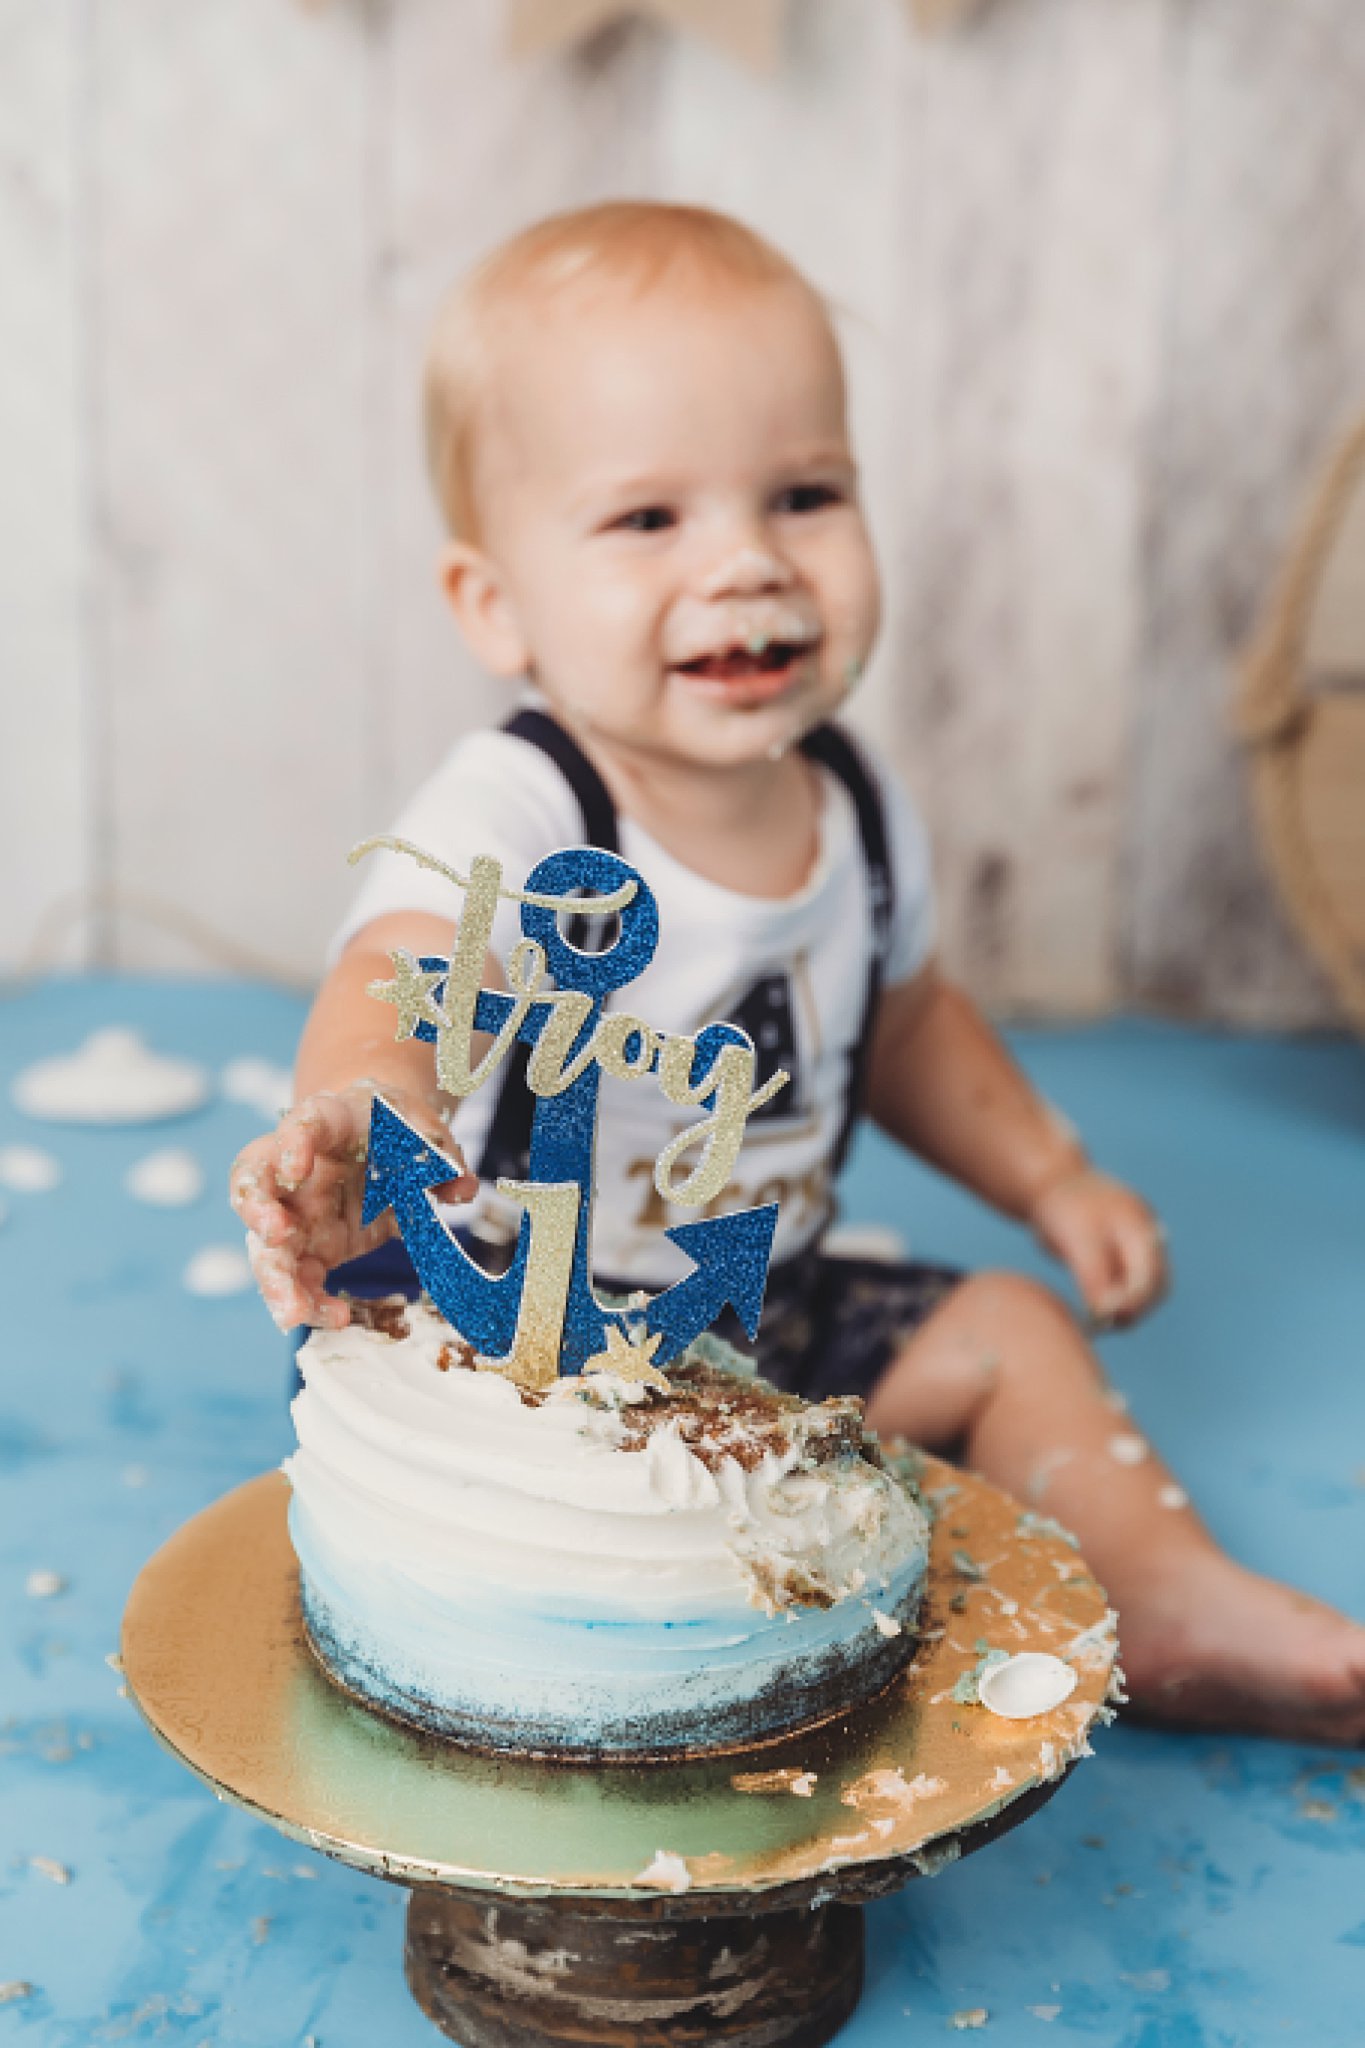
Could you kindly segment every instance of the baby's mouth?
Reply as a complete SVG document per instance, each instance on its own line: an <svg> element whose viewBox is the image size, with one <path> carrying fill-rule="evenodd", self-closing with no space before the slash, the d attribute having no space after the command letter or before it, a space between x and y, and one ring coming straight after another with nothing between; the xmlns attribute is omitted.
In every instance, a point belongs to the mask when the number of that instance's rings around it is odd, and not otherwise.
<svg viewBox="0 0 1365 2048"><path fill-rule="evenodd" d="M716 682L731 682L781 677L796 664L814 652L815 643L775 640L759 644L733 645L672 665L678 673Z"/></svg>

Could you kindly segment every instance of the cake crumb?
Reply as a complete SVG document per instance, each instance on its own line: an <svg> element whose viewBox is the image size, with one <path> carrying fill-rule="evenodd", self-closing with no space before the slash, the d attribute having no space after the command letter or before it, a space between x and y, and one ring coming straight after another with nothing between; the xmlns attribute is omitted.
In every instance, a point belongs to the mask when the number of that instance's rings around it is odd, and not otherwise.
<svg viewBox="0 0 1365 2048"><path fill-rule="evenodd" d="M1062 2010L1061 2004L1034 2004L1029 2006L1028 2010L1034 2017L1046 2022L1051 2022L1058 2018Z"/></svg>
<svg viewBox="0 0 1365 2048"><path fill-rule="evenodd" d="M438 1370L445 1372L455 1367L464 1370L474 1369L476 1355L472 1346L463 1339L457 1338L454 1343L443 1343L437 1354L436 1363Z"/></svg>
<svg viewBox="0 0 1365 2048"><path fill-rule="evenodd" d="M268 1939L272 1922L271 1916L263 1915L254 1917L251 1923L252 1940L255 1945L264 1945Z"/></svg>
<svg viewBox="0 0 1365 2048"><path fill-rule="evenodd" d="M936 1796L946 1790L946 1781L922 1771L908 1781L901 1767L873 1769L847 1786L841 1795L842 1803L860 1810L870 1804L890 1804L902 1811L908 1810L923 1798Z"/></svg>
<svg viewBox="0 0 1365 2048"><path fill-rule="evenodd" d="M1075 1534L1054 1518L1043 1515L1034 1510L1023 1510L1016 1520L1016 1534L1023 1539L1051 1537L1064 1543L1074 1550L1079 1550L1079 1541Z"/></svg>
<svg viewBox="0 0 1365 2048"><path fill-rule="evenodd" d="M1149 1455L1149 1447L1145 1439L1135 1433L1125 1432L1111 1437L1107 1446L1109 1455L1114 1462L1129 1467L1135 1466L1145 1461Z"/></svg>
<svg viewBox="0 0 1365 2048"><path fill-rule="evenodd" d="M675 1853L659 1849L650 1863L631 1880L636 1885L647 1886L680 1894L690 1889L692 1878L685 1859Z"/></svg>
<svg viewBox="0 0 1365 2048"><path fill-rule="evenodd" d="M41 1855L34 1855L29 1858L30 1867L56 1884L63 1886L70 1885L72 1875L71 1870L57 1860Z"/></svg>
<svg viewBox="0 0 1365 2048"><path fill-rule="evenodd" d="M956 2011L951 2017L950 2025L954 2030L961 2031L976 2030L985 2027L989 2019L988 2008L978 2007Z"/></svg>
<svg viewBox="0 0 1365 2048"><path fill-rule="evenodd" d="M342 1295L349 1308L351 1324L379 1333L396 1341L406 1338L410 1332L408 1317L408 1301L400 1294L376 1298Z"/></svg>
<svg viewBox="0 0 1365 2048"><path fill-rule="evenodd" d="M788 1793L807 1798L811 1797L819 1776L815 1771L803 1771L791 1766L768 1771L733 1773L731 1779L732 1789L747 1794Z"/></svg>
<svg viewBox="0 0 1365 2048"><path fill-rule="evenodd" d="M780 1457L794 1451L798 1470L814 1472L859 1458L880 1465L880 1451L864 1429L861 1401L851 1397L835 1397L812 1406L757 1379L747 1381L691 1352L668 1369L669 1393L646 1407L633 1410L620 1449L642 1452L654 1431L672 1425L690 1452L713 1473L731 1459L746 1471L757 1471L769 1454Z"/></svg>
<svg viewBox="0 0 1365 2048"><path fill-rule="evenodd" d="M24 1980L15 1979L0 1981L0 2006L33 1996L36 1988L33 1984Z"/></svg>
<svg viewBox="0 0 1365 2048"><path fill-rule="evenodd" d="M29 1597L37 1599L54 1597L68 1590L68 1580L56 1571L45 1569L35 1569L29 1573L25 1583L25 1591Z"/></svg>
<svg viewBox="0 0 1365 2048"><path fill-rule="evenodd" d="M897 1618L877 1608L870 1608L871 1617L878 1631L883 1637L893 1638L903 1633L903 1625Z"/></svg>

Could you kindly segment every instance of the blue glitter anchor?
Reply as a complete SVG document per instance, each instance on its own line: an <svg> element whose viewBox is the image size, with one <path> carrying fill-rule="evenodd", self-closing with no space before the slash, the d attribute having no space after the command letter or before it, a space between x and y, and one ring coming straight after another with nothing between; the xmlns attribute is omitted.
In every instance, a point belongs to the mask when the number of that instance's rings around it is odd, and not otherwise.
<svg viewBox="0 0 1365 2048"><path fill-rule="evenodd" d="M591 1289L590 1252L596 1122L602 1063L589 1048L600 1035L606 997L636 979L652 960L659 937L657 902L639 872L611 852L578 847L555 852L536 866L520 894L523 938L542 950L555 992L522 997L514 1035L535 1049L565 990L578 993L583 1020L559 1061L558 1092L538 1094L532 1123L528 1180L498 1187L524 1207L514 1258L505 1274L489 1276L464 1250L435 1212L427 1191L454 1177L448 1162L381 1097L372 1106L363 1222L371 1223L391 1208L422 1285L441 1313L478 1352L531 1384L547 1384L557 1373L574 1374L605 1351L624 1357L623 1340L639 1332L640 1355L660 1365L678 1354L731 1303L751 1338L757 1333L777 1215L776 1203L675 1226L664 1233L693 1260L695 1271L654 1297L641 1312L603 1309ZM600 952L585 954L562 937L558 920L564 897L623 897L616 938ZM724 1048L739 1047L752 1059L752 1041L734 1025L718 1022L673 1047L687 1049L687 1101L710 1101ZM416 997L415 963L406 959L411 1013L405 1033L435 1043L448 1021L441 1007L452 962L425 956ZM662 1035L639 1023L616 1033L614 1071L642 1077L659 1071ZM519 1006L516 995L480 987L472 1010L475 1029L497 1035ZM402 980L373 991L401 1003Z"/></svg>

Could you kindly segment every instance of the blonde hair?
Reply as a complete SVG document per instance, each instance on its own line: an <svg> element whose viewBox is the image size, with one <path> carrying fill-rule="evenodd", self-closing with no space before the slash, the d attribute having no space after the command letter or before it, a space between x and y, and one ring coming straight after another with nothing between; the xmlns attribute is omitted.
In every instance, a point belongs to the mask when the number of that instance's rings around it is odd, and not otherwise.
<svg viewBox="0 0 1365 2048"><path fill-rule="evenodd" d="M827 318L823 300L793 263L763 237L732 217L703 207L644 201L612 201L547 217L492 250L448 295L438 314L427 355L424 389L425 440L430 476L451 535L472 540L479 536L474 486L475 426L490 387L498 335L537 296L544 302L583 285L615 285L640 294L657 285L668 273L687 265L706 276L754 284L788 283L803 289Z"/></svg>

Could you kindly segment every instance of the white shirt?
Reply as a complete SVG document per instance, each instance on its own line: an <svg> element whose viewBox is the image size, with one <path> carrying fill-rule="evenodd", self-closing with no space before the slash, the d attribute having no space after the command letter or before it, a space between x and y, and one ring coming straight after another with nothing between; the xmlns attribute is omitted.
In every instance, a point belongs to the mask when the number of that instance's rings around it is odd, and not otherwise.
<svg viewBox="0 0 1365 2048"><path fill-rule="evenodd" d="M851 797L838 779L821 767L822 801L817 858L805 886L784 899L757 898L706 879L683 865L629 816L618 819L620 855L640 872L658 899L661 943L647 971L607 1001L669 1034L694 1034L707 1023L728 1018L747 1028L759 1051L757 1082L779 1065L792 1077L770 1106L749 1120L734 1179L721 1198L725 1209L780 1203L773 1262L796 1255L819 1234L830 1214L828 1163L840 1129L852 1051L863 1013L872 938L867 873ZM513 887L549 852L584 841L580 806L558 768L533 744L496 729L464 737L406 806L392 830L466 875L475 854L492 855ZM705 1113L669 1105L653 1078L623 1080L603 1076L598 1124L592 1262L597 1275L650 1289L669 1284L691 1268L662 1232L700 1213L663 1203L652 1184L656 1156L671 1137ZM896 894L884 985L904 983L924 965L933 947L934 917L929 850L923 824L904 790L877 766ZM453 885L403 856L383 851L368 857L366 878L332 945L332 957L368 922L395 911L424 911L457 922L463 902ZM452 1132L476 1171L502 1075L501 1068L457 1110ZM519 905L503 902L493 927L493 950L504 959L520 934ZM482 1221L514 1222L491 1188L474 1205ZM470 1220L466 1210L448 1212L449 1220Z"/></svg>

